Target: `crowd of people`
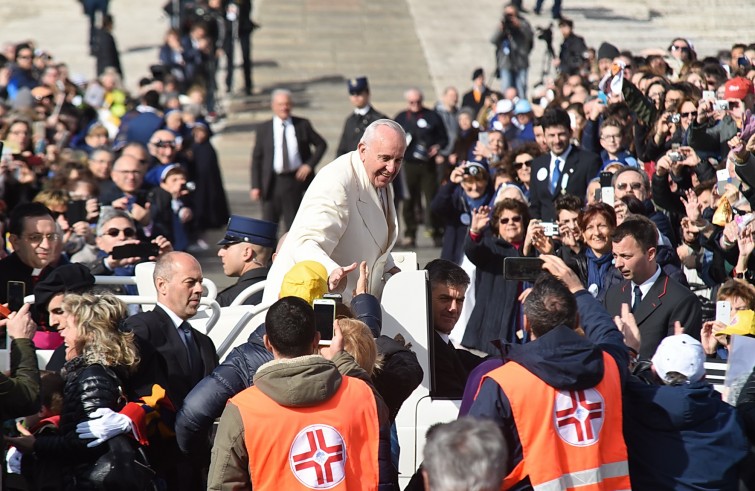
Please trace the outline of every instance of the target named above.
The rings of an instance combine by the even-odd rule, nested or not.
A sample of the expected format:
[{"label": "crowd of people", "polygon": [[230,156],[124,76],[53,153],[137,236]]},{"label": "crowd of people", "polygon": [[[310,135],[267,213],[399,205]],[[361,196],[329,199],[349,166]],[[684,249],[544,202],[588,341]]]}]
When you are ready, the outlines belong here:
[{"label": "crowd of people", "polygon": [[[8,489],[398,489],[397,414],[426,375],[410,343],[383,335],[381,297],[386,281],[402,272],[390,254],[394,247],[414,248],[422,225],[442,253],[427,265],[431,396],[461,400],[460,420],[429,429],[423,464],[405,489],[569,489],[584,485],[599,489],[754,489],[755,377],[745,337],[755,337],[755,216],[751,204],[755,182],[755,45],[739,44],[701,60],[688,40],[675,38],[665,50],[636,54],[606,43],[590,49],[553,2],[563,43],[553,62],[557,77],[532,86],[527,77],[535,34],[516,2],[505,6],[493,37],[500,91],[490,87],[483,68],[473,69],[468,93],[448,86],[432,109],[416,87],[405,90],[406,107],[391,120],[370,104],[371,90],[366,76],[347,80],[352,105],[333,161],[317,169],[328,145],[309,120],[293,115],[292,93],[282,88],[271,92],[271,119],[258,126],[252,155],[250,199],[261,202],[263,220],[230,214],[210,127],[216,111],[218,47],[233,67],[233,40],[241,40],[246,94],[252,91],[249,39],[251,2],[211,1],[189,8],[179,1],[158,62],[133,96],[125,92],[107,2],[83,1],[91,22],[90,50],[97,58],[97,80],[72,80],[65,64],[29,40],[7,46],[0,61],[0,191],[4,245],[0,262],[0,303],[9,305],[1,323],[10,339],[11,375],[0,375],[0,414],[25,421],[6,431],[8,450],[2,486]],[[225,274],[239,280],[216,297],[221,306],[231,306],[247,287],[266,280],[264,290],[244,301],[268,306],[263,324],[221,361],[212,340],[189,323],[201,307],[203,271],[193,252],[206,249],[204,231],[227,226],[218,252]],[[131,276],[144,261],[154,261],[155,309],[127,306],[113,293],[134,293],[131,286],[96,288],[94,275]],[[747,369],[721,396],[705,378],[705,361],[738,361]],[[54,350],[46,369],[37,369],[34,348]],[[333,306],[323,328],[317,305]],[[512,263],[530,270],[514,273]]]}]

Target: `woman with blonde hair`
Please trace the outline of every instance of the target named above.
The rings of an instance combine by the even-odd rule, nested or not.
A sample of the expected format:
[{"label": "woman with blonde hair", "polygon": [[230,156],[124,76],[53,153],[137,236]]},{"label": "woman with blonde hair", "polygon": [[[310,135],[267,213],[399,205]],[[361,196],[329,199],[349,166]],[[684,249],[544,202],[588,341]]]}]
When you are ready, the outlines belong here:
[{"label": "woman with blonde hair", "polygon": [[80,439],[76,432],[76,425],[89,419],[98,409],[105,408],[118,412],[127,403],[124,387],[130,373],[136,369],[139,359],[133,333],[124,333],[118,328],[127,315],[126,305],[113,295],[74,294],[66,296],[62,304],[63,313],[60,328],[66,347],[66,362],[61,373],[65,380],[63,407],[57,435],[27,436],[12,439],[12,443],[23,453],[33,450],[38,466],[61,465],[63,490],[100,489],[142,489],[145,482],[133,462],[136,457],[135,442],[130,435],[118,435],[102,445],[88,447],[89,440]]},{"label": "woman with blonde hair", "polygon": [[338,324],[341,329],[344,343],[344,350],[353,356],[358,365],[367,372],[370,377],[373,377],[382,364],[382,356],[377,351],[377,347],[375,341],[369,328],[366,324],[358,320],[350,318],[339,318]]}]

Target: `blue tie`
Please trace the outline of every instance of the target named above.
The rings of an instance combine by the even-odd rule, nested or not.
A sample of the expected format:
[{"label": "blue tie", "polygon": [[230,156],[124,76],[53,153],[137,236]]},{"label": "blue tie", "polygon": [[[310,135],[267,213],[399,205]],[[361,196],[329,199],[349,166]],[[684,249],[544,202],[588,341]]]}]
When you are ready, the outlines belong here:
[{"label": "blue tie", "polygon": [[640,287],[636,284],[633,289],[634,295],[634,300],[632,306],[632,312],[635,313],[642,300],[642,293]]},{"label": "blue tie", "polygon": [[550,187],[550,193],[555,197],[557,188],[558,188],[561,177],[561,159],[556,158],[552,177]]}]

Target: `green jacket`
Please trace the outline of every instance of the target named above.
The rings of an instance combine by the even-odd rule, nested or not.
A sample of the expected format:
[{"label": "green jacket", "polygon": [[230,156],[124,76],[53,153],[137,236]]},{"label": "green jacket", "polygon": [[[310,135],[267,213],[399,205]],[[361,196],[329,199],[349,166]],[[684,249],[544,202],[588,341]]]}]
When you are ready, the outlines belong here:
[{"label": "green jacket", "polygon": [[9,419],[32,414],[39,410],[40,377],[34,343],[29,339],[14,339],[11,343],[11,374],[9,378],[0,372],[0,419]]}]

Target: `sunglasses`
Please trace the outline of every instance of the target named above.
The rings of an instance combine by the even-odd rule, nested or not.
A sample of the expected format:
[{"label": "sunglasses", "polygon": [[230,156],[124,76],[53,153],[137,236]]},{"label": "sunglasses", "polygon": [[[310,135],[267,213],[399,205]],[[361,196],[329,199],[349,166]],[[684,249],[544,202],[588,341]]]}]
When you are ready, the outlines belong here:
[{"label": "sunglasses", "polygon": [[672,44],[671,49],[672,51],[676,51],[689,52],[690,50],[690,48],[688,47],[673,45]]},{"label": "sunglasses", "polygon": [[105,231],[102,235],[107,235],[114,238],[119,236],[120,233],[123,232],[123,235],[128,238],[136,236],[136,230],[130,227],[123,229],[119,229],[114,227]]},{"label": "sunglasses", "polygon": [[514,169],[517,170],[521,169],[523,166],[530,168],[533,160],[532,159],[522,162],[514,162]]},{"label": "sunglasses", "polygon": [[41,102],[45,100],[52,100],[54,96],[50,95],[46,95],[44,96],[38,97],[34,97],[34,100],[37,102]]},{"label": "sunglasses", "polygon": [[158,148],[174,148],[176,145],[175,141],[159,141],[155,142],[152,142],[152,145],[156,146]]},{"label": "sunglasses", "polygon": [[510,218],[506,217],[499,220],[500,224],[505,225],[509,223],[510,221],[514,223],[520,223],[522,220],[522,216],[518,215]]},{"label": "sunglasses", "polygon": [[642,183],[635,182],[633,183],[620,183],[616,185],[617,189],[623,191],[627,189],[628,187],[635,191],[638,190],[642,189],[643,185]]},{"label": "sunglasses", "polygon": [[698,113],[697,111],[694,111],[690,112],[681,112],[680,115],[681,117],[686,118],[688,117],[695,118],[697,117]]}]

